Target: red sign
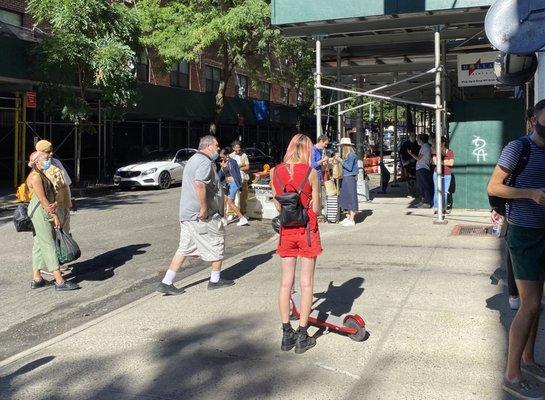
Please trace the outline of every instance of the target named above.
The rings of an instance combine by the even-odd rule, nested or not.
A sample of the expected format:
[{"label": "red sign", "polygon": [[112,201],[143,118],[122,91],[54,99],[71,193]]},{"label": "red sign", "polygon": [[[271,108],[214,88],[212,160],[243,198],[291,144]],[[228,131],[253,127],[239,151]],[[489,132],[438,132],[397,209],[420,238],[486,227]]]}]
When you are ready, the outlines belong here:
[{"label": "red sign", "polygon": [[37,103],[36,92],[31,91],[27,91],[29,92],[26,92],[26,107],[29,108],[35,108],[37,107]]}]

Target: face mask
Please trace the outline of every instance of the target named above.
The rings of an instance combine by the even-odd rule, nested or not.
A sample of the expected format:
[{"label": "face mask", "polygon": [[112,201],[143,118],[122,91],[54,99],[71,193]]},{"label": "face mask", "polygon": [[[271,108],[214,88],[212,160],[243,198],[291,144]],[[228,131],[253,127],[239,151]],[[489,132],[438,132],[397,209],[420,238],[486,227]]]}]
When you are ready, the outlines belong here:
[{"label": "face mask", "polygon": [[51,159],[47,159],[49,160],[44,161],[43,166],[43,170],[45,171],[50,168],[51,164]]},{"label": "face mask", "polygon": [[542,138],[545,139],[545,125],[540,124],[538,121],[536,121],[535,130],[538,135]]},{"label": "face mask", "polygon": [[216,161],[219,157],[219,153],[215,152],[217,153],[212,154],[210,158],[211,158],[212,161]]}]

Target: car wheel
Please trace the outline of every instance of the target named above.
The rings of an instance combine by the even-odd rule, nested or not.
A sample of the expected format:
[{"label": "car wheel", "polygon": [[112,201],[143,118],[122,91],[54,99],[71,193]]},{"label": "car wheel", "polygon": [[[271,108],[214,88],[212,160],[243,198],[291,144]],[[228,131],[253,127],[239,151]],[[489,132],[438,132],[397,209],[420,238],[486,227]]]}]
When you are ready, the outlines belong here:
[{"label": "car wheel", "polygon": [[170,187],[171,183],[171,178],[170,174],[166,171],[163,171],[160,175],[158,179],[158,185],[160,189],[167,189]]}]

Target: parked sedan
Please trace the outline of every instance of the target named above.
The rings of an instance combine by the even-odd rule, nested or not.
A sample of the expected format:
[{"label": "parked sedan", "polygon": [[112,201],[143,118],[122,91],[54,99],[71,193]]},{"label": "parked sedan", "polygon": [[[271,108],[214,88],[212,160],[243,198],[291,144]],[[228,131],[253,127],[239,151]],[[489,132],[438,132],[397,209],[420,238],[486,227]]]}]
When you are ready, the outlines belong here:
[{"label": "parked sedan", "polygon": [[174,183],[180,183],[182,180],[183,169],[187,160],[198,150],[190,148],[184,148],[175,152],[169,151],[154,151],[145,156],[142,162],[136,163],[120,168],[115,172],[113,180],[116,186],[125,187],[157,187],[161,189],[167,189]]},{"label": "parked sedan", "polygon": [[246,148],[242,151],[247,154],[250,164],[250,172],[252,173],[262,171],[265,164],[267,164],[272,168],[275,164],[273,158],[265,154],[264,152],[257,148]]}]

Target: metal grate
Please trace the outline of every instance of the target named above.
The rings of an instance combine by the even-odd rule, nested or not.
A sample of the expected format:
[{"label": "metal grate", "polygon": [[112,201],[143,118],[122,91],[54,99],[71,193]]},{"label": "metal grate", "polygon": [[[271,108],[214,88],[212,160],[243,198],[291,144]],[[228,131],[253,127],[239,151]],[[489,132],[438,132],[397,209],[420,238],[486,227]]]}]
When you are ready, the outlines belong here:
[{"label": "metal grate", "polygon": [[478,237],[494,236],[492,229],[493,227],[489,225],[456,225],[453,229],[451,234],[454,236],[480,236]]}]

